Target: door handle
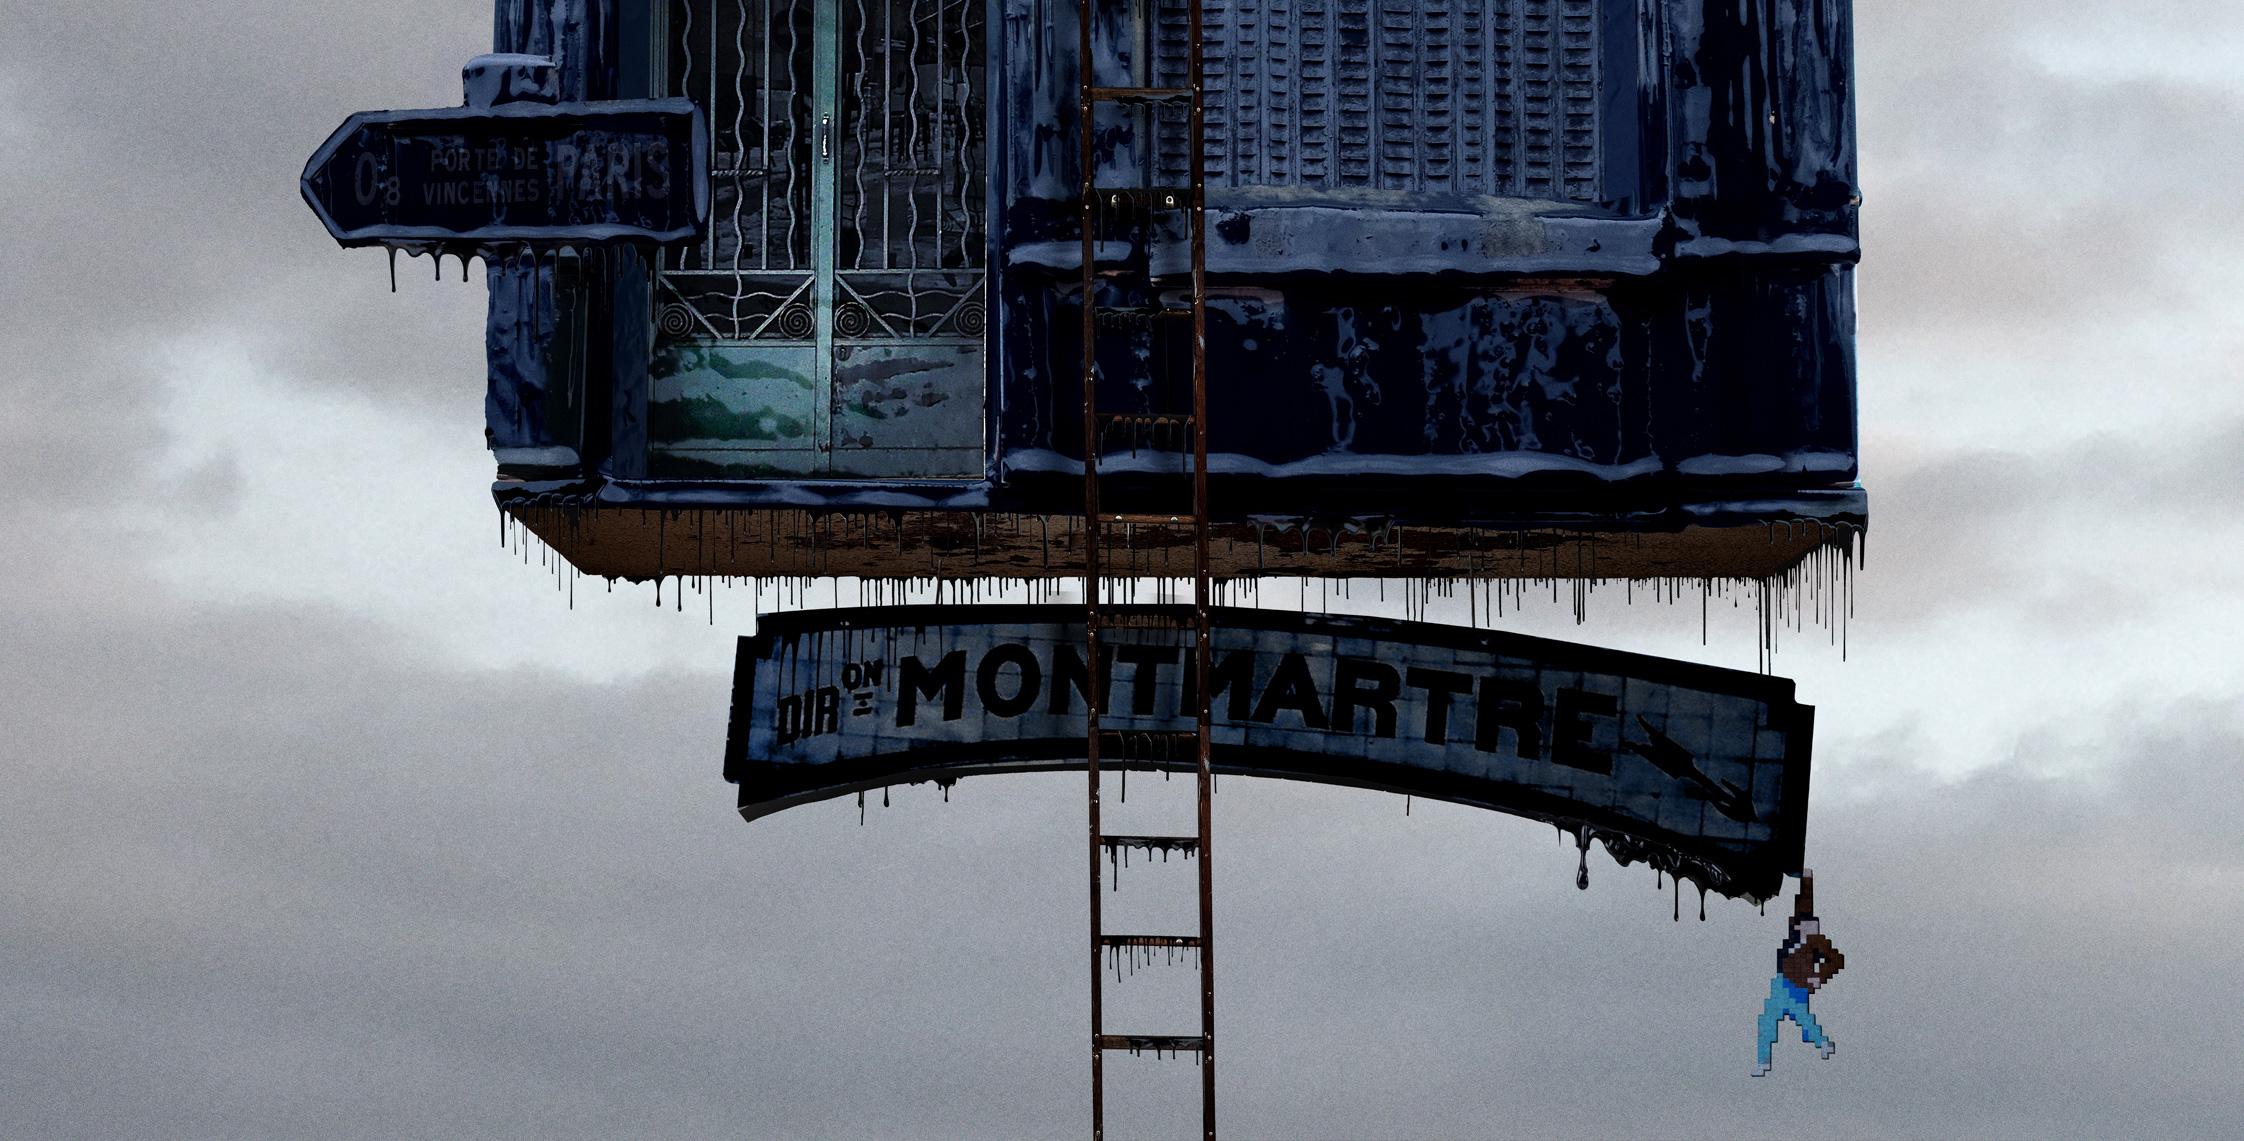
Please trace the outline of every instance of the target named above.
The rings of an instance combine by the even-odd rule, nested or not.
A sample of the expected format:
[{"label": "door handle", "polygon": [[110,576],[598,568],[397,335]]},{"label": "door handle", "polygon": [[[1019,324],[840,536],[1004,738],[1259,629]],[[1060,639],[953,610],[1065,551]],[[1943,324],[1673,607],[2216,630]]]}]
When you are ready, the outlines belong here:
[{"label": "door handle", "polygon": [[823,161],[830,162],[832,158],[832,119],[830,114],[822,114],[819,127],[820,139],[820,156]]}]

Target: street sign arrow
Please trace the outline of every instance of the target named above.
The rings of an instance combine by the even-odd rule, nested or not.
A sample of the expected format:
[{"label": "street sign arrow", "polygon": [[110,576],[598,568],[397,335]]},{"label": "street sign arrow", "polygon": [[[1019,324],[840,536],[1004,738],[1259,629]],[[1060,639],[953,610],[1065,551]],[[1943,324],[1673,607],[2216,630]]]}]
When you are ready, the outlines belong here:
[{"label": "street sign arrow", "polygon": [[625,241],[667,244],[692,240],[708,215],[708,145],[701,112],[688,100],[672,99],[566,104],[511,103],[499,107],[367,112],[352,115],[313,155],[302,176],[302,194],[337,241],[345,246],[557,245]]}]

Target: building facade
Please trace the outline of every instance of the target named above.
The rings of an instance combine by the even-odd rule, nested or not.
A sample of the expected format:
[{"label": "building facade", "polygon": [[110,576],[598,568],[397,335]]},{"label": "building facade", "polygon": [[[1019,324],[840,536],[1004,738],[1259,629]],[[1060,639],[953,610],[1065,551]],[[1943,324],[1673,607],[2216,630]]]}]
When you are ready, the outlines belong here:
[{"label": "building facade", "polygon": [[[1847,0],[1209,0],[1205,8],[1208,424],[1213,506],[1237,543],[1253,528],[1258,572],[1368,573],[1308,556],[1407,532],[1429,545],[1396,565],[1413,573],[1536,573],[1529,533],[1602,543],[1607,573],[1770,574],[1867,521],[1857,470],[1853,288],[1858,233]],[[660,251],[617,250],[492,266],[490,431],[502,500],[585,570],[626,575],[784,572],[779,532],[823,528],[828,556],[852,544],[976,542],[978,560],[939,562],[940,573],[1025,574],[1030,517],[1051,569],[1053,523],[1081,510],[1083,320],[1078,5],[1036,0],[500,0],[497,49],[555,58],[563,100],[685,95],[703,107],[711,137],[710,226],[696,244]],[[1177,86],[1192,46],[1176,0],[1098,3],[1089,64],[1102,87]],[[1101,108],[1092,124],[1099,186],[1180,188],[1189,172],[1178,108]],[[1096,351],[1102,410],[1175,408],[1164,362],[1190,350],[1188,329],[1151,319],[1102,327]],[[1189,281],[1172,219],[1153,219],[1098,261],[1140,259],[1150,287],[1100,287],[1099,307],[1154,312]],[[693,568],[646,530],[647,508],[690,517],[703,557],[719,530],[765,537],[768,551]],[[1131,511],[1130,473],[1153,477],[1184,462],[1174,444],[1155,437],[1103,466]],[[1299,537],[1300,558],[1271,562],[1270,528]]]}]

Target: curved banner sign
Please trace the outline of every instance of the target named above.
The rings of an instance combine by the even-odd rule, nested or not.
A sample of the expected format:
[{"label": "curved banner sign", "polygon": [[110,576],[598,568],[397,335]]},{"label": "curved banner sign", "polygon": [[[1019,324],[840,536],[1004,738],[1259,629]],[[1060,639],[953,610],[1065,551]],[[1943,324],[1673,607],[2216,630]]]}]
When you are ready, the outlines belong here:
[{"label": "curved banner sign", "polygon": [[[1444,800],[1542,819],[1600,840],[1624,864],[1642,858],[1721,894],[1768,899],[1801,864],[1813,710],[1796,702],[1787,679],[1497,632],[1372,618],[1221,608],[1213,612],[1212,755],[1219,773],[1312,780]],[[815,611],[767,616],[739,648],[726,766],[744,817],[885,785],[989,773],[1085,767],[1088,679],[1083,608],[1068,606],[933,606]],[[1121,608],[1102,627],[1102,766],[1191,767],[1198,686],[1188,607]]]}]

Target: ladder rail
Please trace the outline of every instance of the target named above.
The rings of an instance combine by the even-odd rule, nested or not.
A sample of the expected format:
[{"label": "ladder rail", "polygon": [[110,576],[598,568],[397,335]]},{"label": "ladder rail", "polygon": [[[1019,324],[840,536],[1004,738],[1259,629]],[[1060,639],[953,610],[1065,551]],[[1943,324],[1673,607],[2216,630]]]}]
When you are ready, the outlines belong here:
[{"label": "ladder rail", "polygon": [[1093,1138],[1100,1141],[1105,1137],[1103,1092],[1105,1037],[1103,1020],[1102,903],[1100,772],[1101,700],[1105,687],[1099,649],[1100,589],[1102,584],[1096,380],[1096,275],[1095,120],[1096,98],[1092,36],[1095,0],[1078,0],[1080,90],[1078,104],[1079,160],[1083,186],[1079,207],[1081,228],[1082,394],[1084,426],[1084,591],[1086,631],[1087,741],[1090,997]]},{"label": "ladder rail", "polygon": [[1208,1141],[1215,1137],[1214,923],[1212,857],[1212,650],[1207,437],[1205,173],[1205,102],[1203,80],[1203,8],[1201,0],[1188,0],[1188,136],[1192,294],[1192,354],[1196,665],[1197,774],[1199,946],[1198,963],[1201,988],[1201,1061],[1203,1136]]}]

